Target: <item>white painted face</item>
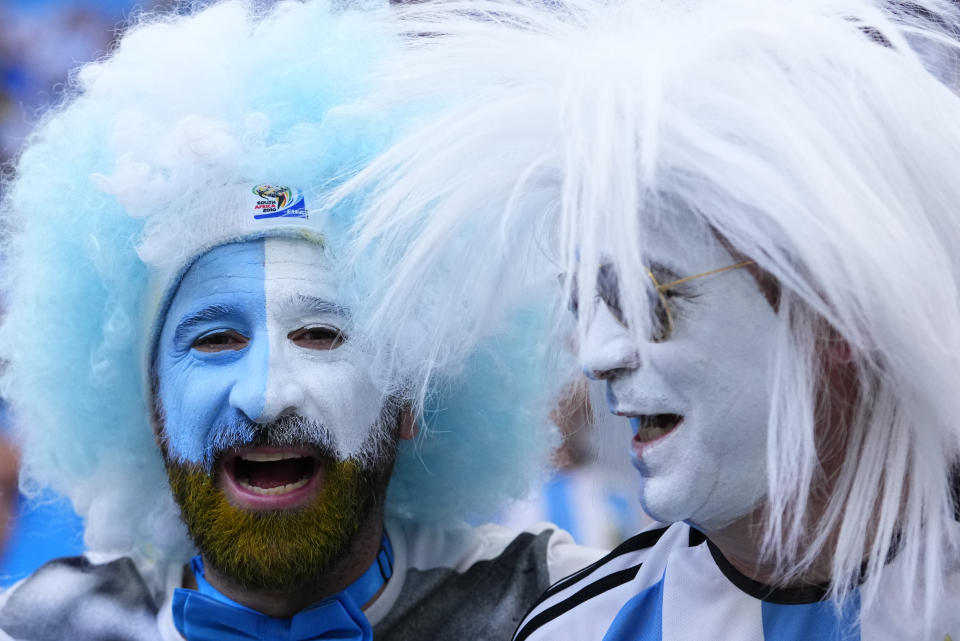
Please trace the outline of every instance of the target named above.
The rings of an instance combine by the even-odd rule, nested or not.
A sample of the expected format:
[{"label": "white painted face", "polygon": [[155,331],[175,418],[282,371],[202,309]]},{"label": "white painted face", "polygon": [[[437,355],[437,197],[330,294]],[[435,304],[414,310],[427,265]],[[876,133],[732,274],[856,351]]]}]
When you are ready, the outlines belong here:
[{"label": "white painted face", "polygon": [[200,258],[185,274],[170,305],[160,337],[156,365],[170,451],[178,461],[209,462],[219,446],[241,438],[244,423],[269,424],[282,415],[295,414],[311,420],[324,429],[338,458],[357,456],[378,424],[384,396],[373,382],[364,351],[348,337],[349,312],[341,305],[336,280],[318,244],[298,239],[272,238],[217,247]]},{"label": "white painted face", "polygon": [[[771,401],[770,378],[778,319],[748,269],[736,269],[685,282],[666,294],[673,317],[673,332],[667,340],[639,345],[606,304],[600,301],[580,347],[581,366],[589,377],[607,380],[610,411],[630,418],[635,434],[632,444],[632,459],[641,476],[641,503],[651,516],[665,522],[686,521],[708,531],[720,528],[753,510],[765,495],[767,427]],[[737,262],[705,226],[689,223],[681,233],[650,232],[646,261],[661,284],[728,266]]]}]

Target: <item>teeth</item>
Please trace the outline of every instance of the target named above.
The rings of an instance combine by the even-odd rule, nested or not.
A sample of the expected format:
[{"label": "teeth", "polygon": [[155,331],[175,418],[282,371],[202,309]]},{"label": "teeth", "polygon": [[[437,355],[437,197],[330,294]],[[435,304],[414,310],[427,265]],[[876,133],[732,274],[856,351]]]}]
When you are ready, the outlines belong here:
[{"label": "teeth", "polygon": [[301,453],[283,452],[267,453],[261,452],[252,452],[238,456],[242,460],[253,462],[264,462],[279,461],[292,459],[305,458]]},{"label": "teeth", "polygon": [[295,482],[271,488],[263,488],[254,486],[241,479],[237,479],[240,485],[253,493],[261,495],[278,495],[288,493],[305,486],[310,480],[305,478]]}]

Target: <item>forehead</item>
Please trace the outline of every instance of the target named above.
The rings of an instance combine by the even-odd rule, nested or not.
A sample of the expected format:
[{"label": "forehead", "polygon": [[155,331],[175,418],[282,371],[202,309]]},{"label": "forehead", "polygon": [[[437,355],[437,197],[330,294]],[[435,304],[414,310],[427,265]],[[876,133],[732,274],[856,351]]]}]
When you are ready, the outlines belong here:
[{"label": "forehead", "polygon": [[724,246],[716,232],[701,219],[690,215],[677,215],[648,226],[643,231],[641,254],[646,265],[650,267],[660,267],[679,277],[685,277],[719,268],[734,262],[733,256]]},{"label": "forehead", "polygon": [[[595,273],[596,285],[602,289],[617,290],[624,286],[635,294],[641,289],[651,285],[648,269],[660,284],[724,268],[744,258],[732,255],[716,231],[700,218],[685,212],[677,212],[668,216],[641,220],[641,225],[636,234],[624,234],[606,233],[600,245],[604,248],[593,257],[600,269]],[[577,251],[578,279],[585,276],[583,269],[588,263]]]},{"label": "forehead", "polygon": [[304,239],[268,238],[219,246],[202,255],[185,273],[173,297],[172,309],[184,303],[194,303],[214,298],[259,298],[267,308],[281,296],[321,297],[330,301],[337,297],[337,283],[329,261],[320,245]]}]

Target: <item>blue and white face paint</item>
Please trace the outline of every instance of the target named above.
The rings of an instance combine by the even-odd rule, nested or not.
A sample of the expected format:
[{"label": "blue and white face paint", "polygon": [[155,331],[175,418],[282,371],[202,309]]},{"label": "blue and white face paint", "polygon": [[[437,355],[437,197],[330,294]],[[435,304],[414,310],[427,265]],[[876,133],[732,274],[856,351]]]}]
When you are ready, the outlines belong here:
[{"label": "blue and white face paint", "polygon": [[321,433],[309,435],[341,459],[365,457],[364,447],[376,440],[385,395],[373,382],[362,349],[346,337],[350,311],[340,306],[336,279],[319,245],[306,240],[277,237],[219,246],[199,258],[184,275],[166,313],[158,343],[155,365],[168,454],[175,462],[210,465],[221,449],[242,445],[251,438],[251,426],[271,424],[279,418],[296,415],[318,426]]}]

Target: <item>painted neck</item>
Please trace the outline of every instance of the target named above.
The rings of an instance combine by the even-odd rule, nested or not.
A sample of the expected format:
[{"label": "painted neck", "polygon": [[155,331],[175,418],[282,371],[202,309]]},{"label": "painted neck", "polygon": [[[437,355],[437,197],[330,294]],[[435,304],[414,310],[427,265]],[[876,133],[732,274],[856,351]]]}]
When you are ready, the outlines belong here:
[{"label": "painted neck", "polygon": [[[205,577],[208,583],[231,600],[269,616],[279,618],[289,618],[312,605],[345,589],[359,579],[375,560],[380,550],[383,531],[383,512],[375,510],[366,520],[350,543],[347,553],[310,586],[298,586],[282,590],[256,590],[238,585],[232,578],[220,573],[204,559]],[[188,566],[184,572],[184,588],[197,589],[196,580]],[[367,603],[357,604],[362,609],[373,603],[382,591],[382,587]]]}]

